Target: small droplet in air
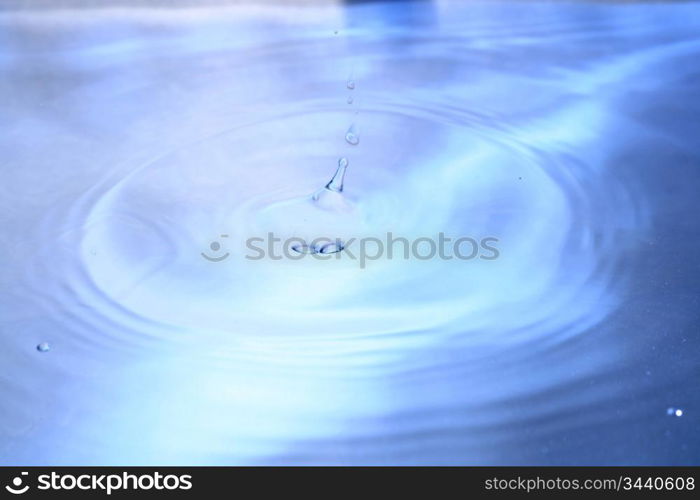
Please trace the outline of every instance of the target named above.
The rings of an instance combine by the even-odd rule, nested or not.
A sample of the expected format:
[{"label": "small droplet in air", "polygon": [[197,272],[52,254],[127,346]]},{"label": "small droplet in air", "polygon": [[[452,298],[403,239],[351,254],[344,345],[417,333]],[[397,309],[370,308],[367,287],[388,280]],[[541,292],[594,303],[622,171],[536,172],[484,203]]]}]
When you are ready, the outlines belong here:
[{"label": "small droplet in air", "polygon": [[351,145],[358,145],[359,143],[359,135],[357,131],[356,130],[354,125],[352,125],[348,130],[346,133],[345,138],[347,143]]},{"label": "small droplet in air", "polygon": [[351,90],[353,90],[355,88],[355,84],[354,80],[351,79],[347,81],[347,88]]},{"label": "small droplet in air", "polygon": [[50,343],[44,342],[37,344],[36,349],[40,352],[48,352],[50,349],[50,345],[48,344]]}]

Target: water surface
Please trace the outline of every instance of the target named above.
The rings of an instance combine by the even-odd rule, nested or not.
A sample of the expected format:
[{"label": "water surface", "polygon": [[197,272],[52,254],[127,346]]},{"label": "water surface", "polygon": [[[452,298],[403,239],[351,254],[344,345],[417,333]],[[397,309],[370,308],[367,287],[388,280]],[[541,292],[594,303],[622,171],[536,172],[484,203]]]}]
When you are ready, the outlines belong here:
[{"label": "water surface", "polygon": [[[698,375],[698,194],[700,186],[700,6],[695,3],[423,3],[312,7],[264,7],[3,11],[0,15],[0,169],[1,176],[0,371],[0,463],[13,464],[696,464],[700,461]],[[362,269],[351,258],[247,261],[244,239],[271,231],[283,237],[321,231],[330,224],[358,235],[496,236],[501,254],[495,261],[377,259]],[[291,201],[306,197],[327,184],[341,157],[349,162],[343,194],[353,205],[352,215],[309,220]]]}]

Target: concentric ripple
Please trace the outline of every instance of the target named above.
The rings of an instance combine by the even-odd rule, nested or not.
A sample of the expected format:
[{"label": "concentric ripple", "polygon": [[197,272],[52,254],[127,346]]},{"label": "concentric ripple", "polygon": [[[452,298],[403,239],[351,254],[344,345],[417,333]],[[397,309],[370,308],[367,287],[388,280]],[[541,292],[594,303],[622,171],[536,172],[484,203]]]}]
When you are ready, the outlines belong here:
[{"label": "concentric ripple", "polygon": [[[650,233],[654,199],[632,179],[641,143],[663,142],[670,132],[628,110],[630,92],[648,97],[692,74],[696,62],[670,73],[700,52],[697,23],[684,14],[696,5],[426,5],[307,8],[293,25],[285,8],[236,8],[192,13],[128,10],[109,18],[98,11],[84,12],[75,31],[63,13],[5,14],[1,25],[16,22],[17,47],[0,59],[0,69],[20,68],[18,75],[44,74],[45,87],[26,90],[33,98],[45,93],[45,110],[9,106],[14,146],[3,149],[10,164],[35,173],[11,172],[6,207],[27,206],[15,219],[29,224],[10,259],[23,270],[7,293],[8,324],[32,334],[5,336],[11,355],[35,366],[21,382],[2,377],[3,388],[13,390],[10,411],[0,421],[7,433],[5,462],[48,463],[584,463],[597,457],[595,449],[572,455],[582,429],[619,429],[608,413],[629,390],[618,383],[590,385],[615,373],[634,340],[616,323],[638,270],[639,248]],[[248,238],[334,236],[385,239],[388,232],[407,239],[449,237],[496,238],[499,256],[493,260],[375,258],[361,264],[344,250],[330,259],[249,259]],[[333,210],[321,210],[310,196],[328,183],[341,158],[347,166],[343,191],[334,193]],[[698,162],[698,149],[687,136],[675,135],[676,146]],[[650,165],[659,166],[662,159],[644,149]],[[35,39],[36,24],[48,31]]]}]

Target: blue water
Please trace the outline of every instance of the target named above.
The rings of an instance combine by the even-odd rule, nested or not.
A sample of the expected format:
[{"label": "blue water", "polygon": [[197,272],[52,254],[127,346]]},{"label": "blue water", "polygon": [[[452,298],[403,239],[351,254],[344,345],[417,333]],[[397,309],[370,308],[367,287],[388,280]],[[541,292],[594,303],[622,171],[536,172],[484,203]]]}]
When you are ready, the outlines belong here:
[{"label": "blue water", "polygon": [[[696,216],[700,183],[700,3],[393,2],[388,4],[246,5],[193,8],[33,9],[0,11],[0,224],[4,242],[0,247],[0,464],[700,464],[699,412],[700,226]],[[343,251],[331,260],[246,260],[244,240],[270,231],[283,237],[302,235],[380,236],[388,231],[409,238],[437,235],[498,237],[498,260],[375,259],[362,268]],[[328,184],[342,157],[347,161],[344,189],[309,197]]]}]

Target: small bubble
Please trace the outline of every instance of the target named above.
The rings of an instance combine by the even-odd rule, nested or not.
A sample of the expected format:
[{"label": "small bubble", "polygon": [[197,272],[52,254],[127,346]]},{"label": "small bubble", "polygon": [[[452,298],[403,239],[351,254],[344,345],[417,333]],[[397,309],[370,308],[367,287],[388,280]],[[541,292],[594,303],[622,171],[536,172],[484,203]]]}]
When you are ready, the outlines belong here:
[{"label": "small bubble", "polygon": [[50,349],[50,345],[46,342],[42,342],[37,345],[36,348],[39,352],[48,352]]},{"label": "small bubble", "polygon": [[356,130],[354,125],[350,127],[346,133],[345,138],[347,143],[351,145],[358,145],[359,143],[359,135]]},{"label": "small bubble", "polygon": [[352,79],[347,81],[347,88],[351,90],[353,90],[355,87],[355,83]]},{"label": "small bubble", "polygon": [[334,243],[329,243],[321,245],[316,245],[298,244],[291,247],[295,252],[302,254],[332,254],[340,252],[345,248],[341,240],[337,239]]},{"label": "small bubble", "polygon": [[295,252],[302,254],[311,254],[316,253],[316,249],[312,246],[308,245],[304,243],[299,243],[301,244],[296,244],[291,247]]},{"label": "small bubble", "polygon": [[344,249],[344,245],[340,240],[336,240],[336,242],[327,244],[321,247],[318,251],[318,253],[323,254],[332,254],[340,252]]},{"label": "small bubble", "polygon": [[216,251],[218,251],[220,248],[220,244],[217,242],[212,242],[210,245],[211,250]]}]

